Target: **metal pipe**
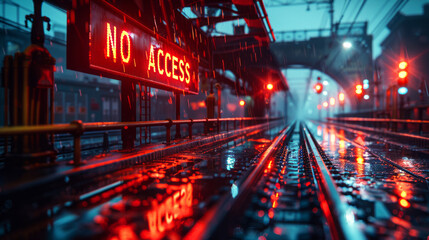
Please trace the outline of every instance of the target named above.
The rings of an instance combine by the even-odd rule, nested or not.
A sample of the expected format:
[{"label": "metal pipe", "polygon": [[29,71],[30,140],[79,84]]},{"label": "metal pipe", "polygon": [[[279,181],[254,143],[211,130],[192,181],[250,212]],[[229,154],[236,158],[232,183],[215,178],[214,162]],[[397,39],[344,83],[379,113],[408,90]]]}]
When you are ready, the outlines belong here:
[{"label": "metal pipe", "polygon": [[[179,120],[163,120],[151,121],[129,122],[107,122],[85,123],[80,123],[82,127],[82,132],[100,131],[120,129],[126,127],[133,127],[156,126],[165,126],[166,124],[177,125],[175,124],[204,123],[213,122],[234,121],[234,127],[236,130],[236,123],[238,120],[243,128],[244,122],[245,121],[261,120],[266,118],[229,118],[227,119],[201,119]],[[77,129],[76,124],[71,123],[69,124],[56,124],[48,125],[26,126],[16,126],[6,127],[0,128],[0,137],[19,135],[44,134],[52,134],[69,133],[73,134]],[[272,118],[271,121],[278,120],[281,118]],[[429,121],[421,121],[424,123],[429,123]]]}]

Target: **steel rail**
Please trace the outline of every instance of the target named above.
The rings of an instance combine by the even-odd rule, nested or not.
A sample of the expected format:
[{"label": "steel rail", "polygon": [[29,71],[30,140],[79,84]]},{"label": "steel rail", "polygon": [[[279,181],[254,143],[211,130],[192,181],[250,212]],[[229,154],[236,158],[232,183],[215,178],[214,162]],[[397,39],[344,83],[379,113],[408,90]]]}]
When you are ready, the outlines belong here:
[{"label": "steel rail", "polygon": [[327,118],[328,121],[336,121],[355,122],[372,122],[387,123],[391,122],[395,123],[399,123],[418,124],[429,124],[429,120],[419,120],[403,119],[399,119],[379,118],[369,118],[349,117],[337,117],[335,118]]},{"label": "steel rail", "polygon": [[296,123],[294,123],[282,130],[280,134],[274,139],[272,143],[264,152],[260,157],[256,167],[251,170],[243,180],[243,178],[234,182],[231,188],[235,186],[237,190],[237,195],[228,194],[218,201],[218,203],[207,212],[192,228],[183,239],[190,240],[210,239],[216,231],[229,211],[240,201],[250,193],[254,183],[256,181],[260,178],[271,155],[275,152],[278,147],[290,133],[290,131],[294,129]]},{"label": "steel rail", "polygon": [[[370,148],[355,141],[347,138],[343,136],[338,135],[337,137],[347,142],[348,142],[356,147],[364,150],[371,154],[375,157],[382,161],[383,161],[391,165],[396,168],[409,174],[413,177],[419,180],[427,183],[429,190],[429,178],[426,177],[408,169],[400,165],[394,161],[373,150],[370,149]],[[337,127],[346,131],[353,133],[359,133],[365,135],[366,135],[370,138],[374,138],[372,137],[367,135],[367,133],[363,132],[360,130],[353,129],[337,125]],[[393,144],[397,146],[404,147],[411,151],[416,151],[421,152],[420,150],[410,149],[409,147],[405,147],[405,145],[398,143],[387,142],[385,139],[384,142],[386,142],[390,144]]]},{"label": "steel rail", "polygon": [[429,137],[426,137],[418,135],[406,133],[402,133],[394,132],[386,130],[380,130],[375,128],[362,126],[353,124],[341,123],[329,123],[340,127],[343,127],[360,131],[368,132],[372,132],[377,134],[384,135],[388,137],[400,138],[404,138],[415,141],[420,141],[412,144],[416,144],[414,145],[416,146],[426,147],[429,142]]},{"label": "steel rail", "polygon": [[358,240],[366,238],[360,230],[358,225],[355,221],[355,215],[351,208],[337,190],[337,186],[334,180],[325,164],[322,156],[317,147],[318,144],[305,125],[301,126],[303,132],[304,140],[307,147],[308,153],[313,164],[313,166],[317,173],[317,177],[314,178],[321,190],[317,192],[321,206],[321,208],[327,220],[333,239],[354,239]]}]

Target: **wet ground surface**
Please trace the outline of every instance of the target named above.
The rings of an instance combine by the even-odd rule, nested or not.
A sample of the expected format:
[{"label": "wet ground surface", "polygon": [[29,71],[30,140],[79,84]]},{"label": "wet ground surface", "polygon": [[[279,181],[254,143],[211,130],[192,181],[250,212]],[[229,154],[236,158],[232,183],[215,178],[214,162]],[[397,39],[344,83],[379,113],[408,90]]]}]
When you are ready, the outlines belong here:
[{"label": "wet ground surface", "polygon": [[231,220],[232,229],[226,239],[324,239],[328,234],[328,230],[325,226],[326,222],[322,214],[319,201],[316,193],[317,189],[310,161],[306,148],[303,145],[303,139],[300,135],[300,131],[299,126],[295,126],[289,137],[285,139],[275,153],[270,159],[264,170],[263,174],[248,200],[244,213],[234,224]]},{"label": "wet ground surface", "polygon": [[[350,205],[355,206],[358,219],[365,223],[364,231],[369,238],[384,238],[407,239],[411,238],[426,239],[429,235],[429,198],[428,183],[424,180],[401,170],[401,166],[426,177],[429,162],[425,155],[404,149],[395,145],[391,145],[367,137],[363,134],[352,133],[331,125],[308,123],[308,127],[330,159],[333,165],[331,169],[338,171],[342,179],[336,182],[341,192],[347,199]],[[399,165],[399,168],[373,155],[368,151],[373,151]],[[358,148],[356,144],[362,146],[367,148]]]},{"label": "wet ground surface", "polygon": [[[281,128],[275,128],[259,134],[240,138],[221,145],[209,146],[191,149],[141,165],[119,171],[105,176],[82,181],[79,188],[68,191],[73,196],[59,196],[65,199],[75,199],[64,204],[53,206],[41,206],[39,211],[25,212],[29,203],[23,200],[22,205],[22,212],[15,214],[23,218],[12,217],[13,220],[5,222],[3,231],[12,232],[6,236],[14,238],[87,239],[144,239],[168,237],[173,238],[185,235],[198,219],[224,194],[231,193],[231,184],[236,180],[241,177],[243,173],[254,165],[256,156],[267,148],[274,137],[280,132]],[[92,192],[84,191],[85,187],[94,182],[103,183],[104,187]]]},{"label": "wet ground surface", "polygon": [[355,141],[356,143],[368,148],[373,152],[382,157],[390,160],[402,167],[424,178],[429,179],[429,155],[427,151],[428,146],[424,148],[415,145],[419,141],[410,139],[394,138],[384,137],[357,130],[355,130],[334,125],[329,125],[329,129],[335,126],[335,130],[339,132],[337,136],[341,138],[346,132],[351,140]]},{"label": "wet ground surface", "polygon": [[[196,228],[197,224],[222,202],[225,196],[230,196],[234,208],[221,218],[223,223],[215,226],[213,238],[221,239],[330,239],[333,225],[329,223],[327,209],[331,208],[320,194],[322,177],[315,169],[316,162],[309,150],[309,138],[304,137],[303,130],[296,124],[262,165],[261,155],[280,132],[280,127],[254,135],[239,138],[226,143],[198,147],[96,178],[83,180],[58,197],[64,204],[46,205],[36,201],[39,196],[30,196],[31,201],[23,200],[8,221],[3,221],[0,236],[7,232],[10,239],[108,239],[112,240],[131,239],[180,239]],[[429,235],[429,192],[426,178],[428,162],[424,154],[371,138],[368,134],[312,122],[306,122],[306,127],[313,136],[316,143],[310,150],[318,152],[337,187],[336,191],[352,211],[349,221],[358,224],[354,225],[368,239],[427,239]],[[255,176],[254,183],[248,192],[235,184],[251,176]],[[89,191],[87,187],[96,184],[102,188]],[[252,175],[259,166],[263,166],[260,175]]]}]

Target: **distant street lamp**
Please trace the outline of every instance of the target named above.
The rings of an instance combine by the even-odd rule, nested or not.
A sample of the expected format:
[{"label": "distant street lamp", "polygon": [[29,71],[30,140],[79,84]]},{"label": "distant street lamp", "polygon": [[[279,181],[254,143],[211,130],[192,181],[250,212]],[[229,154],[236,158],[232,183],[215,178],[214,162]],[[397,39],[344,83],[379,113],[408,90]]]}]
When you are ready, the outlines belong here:
[{"label": "distant street lamp", "polygon": [[330,105],[333,106],[335,105],[335,99],[336,98],[332,97],[330,99]]},{"label": "distant street lamp", "polygon": [[344,49],[350,49],[352,47],[352,43],[349,41],[344,41],[343,44],[342,43]]},{"label": "distant street lamp", "polygon": [[324,103],[323,101],[323,107],[326,108],[327,108],[329,104],[328,103],[326,100]]}]

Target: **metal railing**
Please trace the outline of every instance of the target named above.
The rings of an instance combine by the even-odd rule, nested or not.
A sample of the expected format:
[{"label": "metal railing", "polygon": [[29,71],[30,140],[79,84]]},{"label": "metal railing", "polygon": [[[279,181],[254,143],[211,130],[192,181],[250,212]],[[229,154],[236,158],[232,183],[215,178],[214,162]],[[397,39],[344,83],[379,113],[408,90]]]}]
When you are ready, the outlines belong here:
[{"label": "metal railing", "polygon": [[86,132],[101,131],[132,128],[147,127],[164,126],[166,130],[166,143],[168,146],[171,142],[171,127],[174,125],[188,125],[188,135],[189,139],[193,139],[193,124],[204,124],[204,133],[208,132],[208,128],[216,129],[218,133],[221,131],[221,124],[225,122],[225,130],[228,131],[230,123],[233,122],[233,129],[237,129],[237,123],[241,129],[248,122],[274,121],[282,118],[270,118],[258,117],[252,118],[248,117],[246,118],[231,118],[199,119],[177,120],[144,121],[132,122],[107,122],[85,123],[79,120],[73,121],[69,124],[37,125],[39,126],[17,126],[0,128],[0,137],[6,137],[21,136],[39,134],[69,134],[73,135],[73,148],[74,146],[73,162],[76,166],[82,164],[81,155],[81,135]]},{"label": "metal railing", "polygon": [[424,127],[429,126],[429,120],[423,120],[401,119],[377,118],[370,118],[348,117],[337,117],[333,118],[327,118],[328,121],[332,121],[344,123],[348,123],[371,127],[380,128],[384,128],[393,131],[397,131],[401,128],[401,124],[403,130],[410,130],[408,131],[414,130],[418,131],[421,135],[423,133]]},{"label": "metal railing", "polygon": [[343,126],[347,128],[350,128],[366,132],[367,133],[372,133],[379,136],[385,136],[392,139],[395,139],[395,141],[410,145],[421,147],[425,149],[429,146],[429,137],[424,134],[429,132],[429,120],[394,119],[380,118],[369,118],[347,117],[343,118],[327,118],[328,122]]}]

